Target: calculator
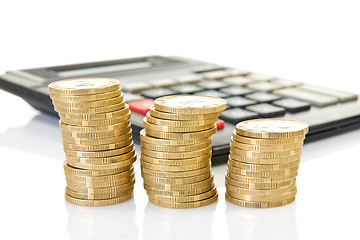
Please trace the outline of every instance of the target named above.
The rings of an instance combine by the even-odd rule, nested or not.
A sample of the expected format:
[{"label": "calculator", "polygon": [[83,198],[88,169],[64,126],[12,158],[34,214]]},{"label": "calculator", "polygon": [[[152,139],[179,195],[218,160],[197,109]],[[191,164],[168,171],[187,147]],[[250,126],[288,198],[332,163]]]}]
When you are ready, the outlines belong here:
[{"label": "calculator", "polygon": [[143,128],[142,121],[156,98],[178,94],[192,94],[221,97],[227,101],[227,109],[223,111],[216,123],[217,131],[212,138],[212,160],[214,164],[226,162],[229,151],[229,143],[236,124],[241,121],[260,118],[280,118],[300,120],[309,124],[309,130],[305,142],[311,141],[331,136],[360,127],[360,105],[357,94],[305,83],[292,80],[219,65],[177,56],[147,56],[135,58],[105,61],[30,69],[9,71],[0,77],[0,88],[21,97],[35,108],[45,113],[58,116],[49,97],[48,84],[54,81],[62,79],[88,77],[105,77],[114,78],[119,80],[126,101],[132,111],[131,121],[135,140],[139,141],[139,132]]}]

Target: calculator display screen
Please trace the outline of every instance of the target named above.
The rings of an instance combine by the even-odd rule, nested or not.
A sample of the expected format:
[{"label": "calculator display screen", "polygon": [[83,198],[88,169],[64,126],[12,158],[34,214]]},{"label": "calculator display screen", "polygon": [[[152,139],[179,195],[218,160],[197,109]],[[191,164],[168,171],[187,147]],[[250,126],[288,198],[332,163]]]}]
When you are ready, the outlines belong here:
[{"label": "calculator display screen", "polygon": [[86,75],[95,74],[107,73],[128,70],[146,68],[148,68],[152,66],[152,62],[143,61],[139,61],[141,62],[135,62],[118,64],[103,66],[85,68],[66,70],[60,70],[56,71],[59,77],[73,77]]}]

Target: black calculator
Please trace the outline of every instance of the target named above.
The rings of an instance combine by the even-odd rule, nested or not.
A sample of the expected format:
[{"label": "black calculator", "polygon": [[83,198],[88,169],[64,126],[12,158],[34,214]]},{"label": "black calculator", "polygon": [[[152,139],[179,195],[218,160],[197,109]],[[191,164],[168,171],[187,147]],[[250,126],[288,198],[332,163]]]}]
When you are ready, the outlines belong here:
[{"label": "black calculator", "polygon": [[48,84],[54,81],[62,79],[88,77],[104,77],[115,78],[119,80],[126,100],[132,111],[131,121],[135,140],[139,141],[139,133],[142,128],[142,120],[156,98],[169,95],[182,94],[191,94],[213,96],[224,98],[227,102],[227,109],[223,111],[216,124],[218,131],[212,138],[213,144],[213,163],[221,163],[227,161],[230,139],[236,123],[245,120],[261,118],[283,118],[300,120],[309,124],[309,132],[306,138],[306,142],[330,136],[360,127],[360,105],[357,94],[281,78],[228,67],[176,56],[147,56],[144,57],[49,67],[10,71],[0,77],[0,88],[21,97],[38,110],[56,116],[48,91]]}]

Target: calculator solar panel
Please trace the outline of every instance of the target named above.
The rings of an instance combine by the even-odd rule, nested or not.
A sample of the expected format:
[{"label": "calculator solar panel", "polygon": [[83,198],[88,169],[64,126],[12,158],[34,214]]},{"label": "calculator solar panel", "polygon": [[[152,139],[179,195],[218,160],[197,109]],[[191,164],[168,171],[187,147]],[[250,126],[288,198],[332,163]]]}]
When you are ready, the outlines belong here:
[{"label": "calculator solar panel", "polygon": [[221,97],[227,100],[227,108],[221,115],[216,124],[219,131],[212,137],[213,143],[213,163],[227,162],[230,139],[236,123],[245,120],[260,118],[286,118],[300,120],[309,123],[309,132],[305,142],[331,136],[360,127],[360,105],[357,94],[309,84],[302,82],[252,72],[240,69],[236,69],[205,62],[179,57],[148,56],[144,57],[59,66],[10,71],[0,77],[0,88],[22,97],[34,107],[43,112],[57,116],[52,104],[47,87],[49,83],[60,79],[84,77],[111,77],[119,80],[126,100],[129,104],[132,114],[131,120],[135,139],[139,140],[139,131],[143,128],[142,120],[156,98],[176,94],[191,94]]}]

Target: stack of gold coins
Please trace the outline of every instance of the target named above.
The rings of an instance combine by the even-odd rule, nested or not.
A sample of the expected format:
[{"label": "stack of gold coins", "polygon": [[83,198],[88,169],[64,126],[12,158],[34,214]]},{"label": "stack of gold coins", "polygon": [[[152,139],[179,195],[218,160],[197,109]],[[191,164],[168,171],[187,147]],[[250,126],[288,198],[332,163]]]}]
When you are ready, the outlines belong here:
[{"label": "stack of gold coins", "polygon": [[63,145],[66,158],[64,165],[66,180],[65,199],[72,203],[85,206],[101,206],[119,203],[132,198],[135,179],[132,165],[136,158],[135,150],[133,145],[130,118],[131,114],[128,106],[125,102],[118,80],[103,78],[82,78],[57,81],[49,85],[50,95],[56,110],[60,117],[60,127],[63,139]]},{"label": "stack of gold coins", "polygon": [[226,199],[231,203],[245,207],[266,208],[282,206],[294,202],[297,191],[296,184],[296,178],[299,166],[303,141],[308,130],[308,124],[299,121],[284,119],[258,119],[241,122],[237,124],[231,140],[230,151],[226,180]]},{"label": "stack of gold coins", "polygon": [[211,137],[216,131],[215,123],[222,110],[226,109],[226,101],[219,98],[202,96],[188,95],[179,95],[159,98],[155,100],[154,105],[147,114],[143,122],[145,129],[140,132],[141,146],[141,164],[142,176],[144,180],[144,188],[146,189],[150,202],[160,206],[172,208],[191,208],[204,206],[212,203],[217,200],[217,191],[214,185],[211,169],[211,158],[212,154],[211,145]]}]

